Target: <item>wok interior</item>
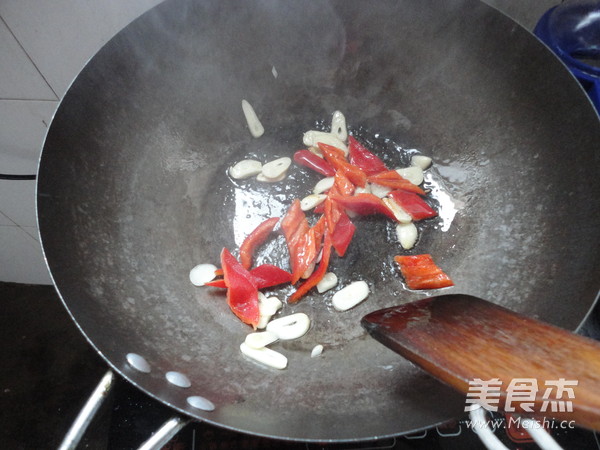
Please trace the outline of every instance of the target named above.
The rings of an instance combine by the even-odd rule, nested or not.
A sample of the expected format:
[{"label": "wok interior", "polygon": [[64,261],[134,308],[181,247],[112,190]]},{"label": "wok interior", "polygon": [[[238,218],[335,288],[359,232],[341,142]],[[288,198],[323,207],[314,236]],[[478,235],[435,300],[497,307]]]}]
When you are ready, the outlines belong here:
[{"label": "wok interior", "polygon": [[[293,166],[288,182],[264,186],[252,181],[235,183],[226,176],[227,167],[251,154],[264,162],[300,149],[302,132],[326,124],[336,108],[345,114],[352,130],[395,158],[394,148],[416,148],[435,160],[430,179],[444,187],[457,211],[447,231],[434,230],[439,221],[425,227],[416,252],[429,252],[457,283],[452,291],[473,294],[566,328],[576,328],[593,304],[597,290],[598,219],[588,212],[598,210],[597,145],[600,134],[596,115],[566,71],[530,34],[484,4],[469,2],[378,2],[366,8],[364,2],[168,1],[141,17],[106,45],[77,78],[56,115],[46,141],[38,179],[38,217],[43,246],[51,272],[62,299],[88,339],[118,371],[149,394],[190,415],[233,429],[274,437],[305,440],[358,440],[416,431],[461,413],[463,400],[367,336],[358,322],[369,311],[417,299],[428,294],[404,291],[391,259],[400,249],[388,240],[389,229],[382,219],[361,219],[347,257],[335,262],[342,283],[364,278],[373,290],[368,300],[348,313],[331,311],[330,295],[312,295],[282,313],[302,311],[312,318],[312,329],[300,340],[273,345],[290,358],[286,371],[269,370],[242,358],[238,346],[250,330],[230,314],[222,291],[191,286],[188,270],[199,262],[217,263],[221,247],[233,250],[263,217],[281,215],[294,197],[303,197],[318,178]],[[259,140],[250,137],[240,106],[244,97],[253,105],[267,131]],[[259,260],[285,263],[284,242],[280,236],[263,249]],[[143,355],[153,367],[150,374],[136,373],[124,360],[128,351]],[[169,386],[163,375],[169,370],[181,371],[193,381],[189,390]],[[214,412],[197,411],[184,401],[189,395],[202,395],[217,405]],[[316,343],[326,346],[321,358],[310,359],[310,351]]]}]

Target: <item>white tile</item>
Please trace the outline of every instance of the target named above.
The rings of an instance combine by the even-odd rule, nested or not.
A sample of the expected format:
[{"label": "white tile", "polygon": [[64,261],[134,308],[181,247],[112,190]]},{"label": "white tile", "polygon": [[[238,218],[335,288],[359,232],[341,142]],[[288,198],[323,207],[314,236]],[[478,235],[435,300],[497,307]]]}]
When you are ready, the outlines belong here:
[{"label": "white tile", "polygon": [[55,110],[58,105],[58,101],[0,100],[0,173],[23,174],[35,173],[44,138]]},{"label": "white tile", "polygon": [[0,226],[12,226],[16,225],[16,224],[0,211]]},{"label": "white tile", "polygon": [[35,181],[7,180],[0,180],[0,211],[17,225],[25,227],[37,227],[35,209]]},{"label": "white tile", "polygon": [[105,43],[126,25],[162,0],[56,0],[50,1],[28,0],[2,0],[0,4],[0,14],[56,93],[61,97],[73,79],[87,62],[100,48]]},{"label": "white tile", "polygon": [[0,281],[31,284],[52,284],[51,279],[44,260],[40,244],[22,229],[16,226],[0,226]]},{"label": "white tile", "polygon": [[18,42],[11,33],[4,22],[0,20],[0,98],[35,99],[56,99],[56,96]]}]

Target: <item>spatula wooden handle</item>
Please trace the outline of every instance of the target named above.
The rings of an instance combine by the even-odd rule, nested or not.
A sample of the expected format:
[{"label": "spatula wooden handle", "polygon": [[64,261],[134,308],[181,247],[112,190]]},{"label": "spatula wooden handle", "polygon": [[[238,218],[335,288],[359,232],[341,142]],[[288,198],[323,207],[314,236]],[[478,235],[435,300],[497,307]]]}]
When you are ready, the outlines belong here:
[{"label": "spatula wooden handle", "polygon": [[478,298],[464,295],[449,295],[425,299],[417,302],[373,312],[363,318],[362,324],[374,338],[419,366],[438,379],[470,397],[486,397],[480,392],[474,393],[475,380],[497,380],[501,383],[498,395],[487,395],[492,407],[519,414],[541,418],[554,418],[560,420],[573,420],[579,425],[600,431],[600,344],[562,329],[518,314]]}]

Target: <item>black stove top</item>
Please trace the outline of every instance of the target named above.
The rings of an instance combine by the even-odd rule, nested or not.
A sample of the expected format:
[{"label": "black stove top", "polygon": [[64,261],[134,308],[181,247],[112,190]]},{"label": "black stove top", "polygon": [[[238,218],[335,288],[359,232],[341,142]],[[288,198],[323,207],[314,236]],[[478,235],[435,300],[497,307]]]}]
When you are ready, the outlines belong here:
[{"label": "black stove top", "polygon": [[[2,301],[0,332],[4,346],[2,351],[0,413],[0,448],[13,449],[36,449],[57,448],[80,409],[107,369],[106,364],[87,343],[69,317],[52,287],[0,283],[0,297]],[[465,416],[460,420],[413,435],[365,443],[327,444],[285,442],[238,433],[197,422],[190,424],[164,448],[175,450],[224,449],[360,449],[370,448],[399,449],[479,449],[484,448],[476,435],[468,428]],[[159,426],[174,414],[170,409],[148,397],[125,381],[119,380],[81,441],[79,448],[92,450],[135,449],[149,437]],[[576,428],[569,430],[553,430],[553,437],[566,449],[600,449],[599,441],[595,433]],[[508,448],[524,450],[538,448],[526,435],[513,427],[507,427],[504,416],[497,415],[498,430],[496,434]],[[598,308],[596,308],[581,333],[598,339]]]}]

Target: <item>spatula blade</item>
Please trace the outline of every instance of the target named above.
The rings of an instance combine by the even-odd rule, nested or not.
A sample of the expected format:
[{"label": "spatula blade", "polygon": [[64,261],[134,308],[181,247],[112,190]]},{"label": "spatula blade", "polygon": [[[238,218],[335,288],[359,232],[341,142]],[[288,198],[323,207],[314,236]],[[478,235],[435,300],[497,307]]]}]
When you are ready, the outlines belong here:
[{"label": "spatula blade", "polygon": [[[415,302],[370,313],[362,319],[362,325],[377,340],[419,366],[441,381],[465,394],[469,393],[469,383],[477,384],[476,380],[500,380],[499,393],[489,406],[492,410],[495,404],[499,409],[531,416],[576,421],[579,425],[598,430],[600,426],[600,344],[567,331],[521,315],[486,301],[470,296],[457,294],[428,298]],[[565,380],[570,391],[560,391],[553,382]],[[522,392],[524,387],[529,386],[526,398]],[[521,397],[515,398],[517,393],[521,393]]]}]

